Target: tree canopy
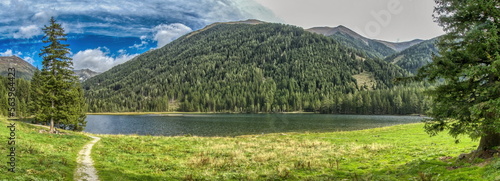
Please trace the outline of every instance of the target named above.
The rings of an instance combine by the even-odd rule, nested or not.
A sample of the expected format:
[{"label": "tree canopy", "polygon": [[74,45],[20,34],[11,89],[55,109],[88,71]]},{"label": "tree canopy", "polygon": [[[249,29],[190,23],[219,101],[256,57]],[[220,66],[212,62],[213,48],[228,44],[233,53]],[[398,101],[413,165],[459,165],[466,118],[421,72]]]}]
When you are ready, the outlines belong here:
[{"label": "tree canopy", "polygon": [[481,138],[478,151],[490,150],[500,145],[500,28],[500,0],[474,0],[470,1],[456,0],[436,0],[435,19],[446,31],[446,35],[440,38],[438,45],[440,56],[434,57],[433,62],[423,67],[417,74],[420,79],[440,82],[439,86],[429,91],[434,101],[430,114],[434,119],[426,121],[426,130],[433,135],[441,131],[448,130],[450,135],[456,137],[463,134],[475,139]]}]

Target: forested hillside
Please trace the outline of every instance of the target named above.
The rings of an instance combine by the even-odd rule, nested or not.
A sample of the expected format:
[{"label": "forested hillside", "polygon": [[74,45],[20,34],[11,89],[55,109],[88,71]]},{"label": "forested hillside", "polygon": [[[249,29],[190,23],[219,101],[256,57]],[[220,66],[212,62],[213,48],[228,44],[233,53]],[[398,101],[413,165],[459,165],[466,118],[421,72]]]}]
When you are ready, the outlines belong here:
[{"label": "forested hillside", "polygon": [[386,58],[385,57],[385,61],[389,62],[398,66],[412,73],[416,73],[419,68],[423,66],[432,61],[432,54],[438,55],[438,51],[436,45],[435,45],[438,38],[433,38],[435,39],[428,40],[420,43],[398,53],[392,55]]},{"label": "forested hillside", "polygon": [[405,75],[404,70],[378,59],[367,58],[362,50],[348,48],[335,40],[318,34],[308,32],[300,28],[288,25],[266,23],[253,25],[248,24],[218,23],[184,36],[160,49],[148,52],[84,82],[84,87],[91,112],[152,111],[165,111],[244,112],[318,111],[333,98],[353,95],[362,90],[379,90],[393,87],[392,79]]},{"label": "forested hillside", "polygon": [[334,28],[326,27],[319,27],[313,28],[306,30],[308,31],[324,35],[330,37],[334,39],[345,46],[364,51],[366,56],[372,58],[383,58],[390,55],[397,53],[395,50],[378,41],[366,38],[353,31],[346,27],[342,26],[339,26]]}]

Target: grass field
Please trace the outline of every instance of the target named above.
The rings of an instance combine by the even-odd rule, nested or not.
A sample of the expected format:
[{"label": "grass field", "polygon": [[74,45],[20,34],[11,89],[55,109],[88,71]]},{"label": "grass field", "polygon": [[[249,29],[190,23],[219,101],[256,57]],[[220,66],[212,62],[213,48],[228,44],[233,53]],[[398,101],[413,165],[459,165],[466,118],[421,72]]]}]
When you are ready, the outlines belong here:
[{"label": "grass field", "polygon": [[471,152],[478,144],[464,137],[459,144],[454,144],[454,139],[444,134],[431,138],[422,130],[423,124],[409,124],[397,126],[357,131],[325,133],[288,133],[231,137],[173,137],[101,135],[103,139],[95,145],[93,155],[99,175],[103,180],[340,180],[344,179],[351,180],[500,180],[500,163],[499,158],[480,163],[482,159],[472,163],[456,161],[458,154]]},{"label": "grass field", "polygon": [[[80,133],[68,132],[64,134],[48,134],[42,130],[47,130],[44,128],[30,125],[16,121],[9,121],[4,118],[0,118],[0,161],[0,180],[73,180],[73,174],[77,164],[76,163],[77,154],[86,142],[90,141],[90,138]],[[10,128],[6,127],[15,122],[15,142],[15,153],[16,165],[15,174],[7,170],[11,167],[7,164],[9,158],[11,145],[8,144],[10,136]]]},{"label": "grass field", "polygon": [[[101,180],[500,180],[500,158],[470,162],[457,161],[456,157],[462,153],[467,153],[476,148],[478,143],[462,137],[460,144],[455,144],[453,139],[445,134],[430,138],[422,129],[423,124],[408,124],[403,125],[357,131],[322,133],[285,133],[231,137],[172,137],[108,135],[99,135],[102,139],[94,146],[92,157]],[[91,139],[80,133],[68,132],[62,135],[39,133],[42,128],[16,122],[16,173],[9,173],[7,163],[10,145],[7,144],[10,132],[7,127],[12,122],[0,117],[0,137],[5,140],[0,142],[0,180],[71,180],[76,166],[77,152]]]}]

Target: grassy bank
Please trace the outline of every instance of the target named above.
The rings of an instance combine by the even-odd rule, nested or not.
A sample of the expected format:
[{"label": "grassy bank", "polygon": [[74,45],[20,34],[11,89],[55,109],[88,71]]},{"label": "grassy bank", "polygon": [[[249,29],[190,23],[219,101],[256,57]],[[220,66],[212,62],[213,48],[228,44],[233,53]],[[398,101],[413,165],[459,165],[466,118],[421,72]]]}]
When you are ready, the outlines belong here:
[{"label": "grassy bank", "polygon": [[[74,171],[76,167],[76,160],[77,154],[84,144],[91,139],[79,133],[69,132],[59,135],[43,133],[46,128],[38,127],[15,121],[7,121],[3,116],[0,120],[0,161],[0,180],[72,180]],[[10,167],[7,163],[9,159],[11,145],[8,144],[10,136],[10,128],[6,127],[15,122],[15,143],[16,174],[8,171]]]},{"label": "grassy bank", "polygon": [[500,162],[498,158],[487,162],[479,163],[458,162],[455,158],[461,153],[469,152],[477,147],[477,143],[462,137],[460,144],[455,144],[452,138],[444,134],[434,137],[430,137],[422,130],[423,124],[411,124],[390,127],[348,132],[320,133],[294,133],[244,136],[236,137],[168,137],[102,135],[102,140],[95,145],[93,155],[99,175],[103,180],[258,180],[336,180],[340,179],[357,180],[500,180]]}]

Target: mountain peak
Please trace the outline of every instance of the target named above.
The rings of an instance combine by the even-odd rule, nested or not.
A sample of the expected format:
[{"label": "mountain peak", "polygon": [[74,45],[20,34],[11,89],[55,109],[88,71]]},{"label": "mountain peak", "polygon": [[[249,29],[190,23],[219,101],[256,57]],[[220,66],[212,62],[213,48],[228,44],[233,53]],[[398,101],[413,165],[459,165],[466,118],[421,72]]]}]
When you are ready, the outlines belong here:
[{"label": "mountain peak", "polygon": [[203,28],[196,31],[194,31],[189,34],[188,34],[186,38],[188,38],[199,33],[207,30],[217,25],[224,24],[244,24],[255,25],[268,23],[263,21],[255,19],[248,19],[246,20],[239,21],[225,22],[217,22],[209,25]]},{"label": "mountain peak", "polygon": [[251,25],[259,24],[268,23],[260,20],[254,19],[248,19],[246,20],[233,22],[233,23],[248,24],[253,24]]},{"label": "mountain peak", "polygon": [[23,78],[29,80],[33,75],[36,69],[34,66],[22,59],[16,56],[0,56],[0,69],[1,75],[7,75],[8,68],[15,68],[17,78]]},{"label": "mountain peak", "polygon": [[420,43],[426,40],[416,39],[414,39],[414,40],[403,42],[397,42],[397,43],[380,40],[375,40],[398,52],[400,52],[411,47]]},{"label": "mountain peak", "polygon": [[78,76],[80,81],[84,81],[90,78],[100,74],[99,72],[96,72],[89,69],[82,69],[80,70],[74,70],[76,76]]},{"label": "mountain peak", "polygon": [[327,36],[331,36],[335,34],[340,33],[346,34],[357,39],[359,39],[366,42],[369,39],[360,35],[354,31],[342,25],[340,25],[336,27],[315,27],[305,30],[307,31],[315,33],[320,34]]}]

